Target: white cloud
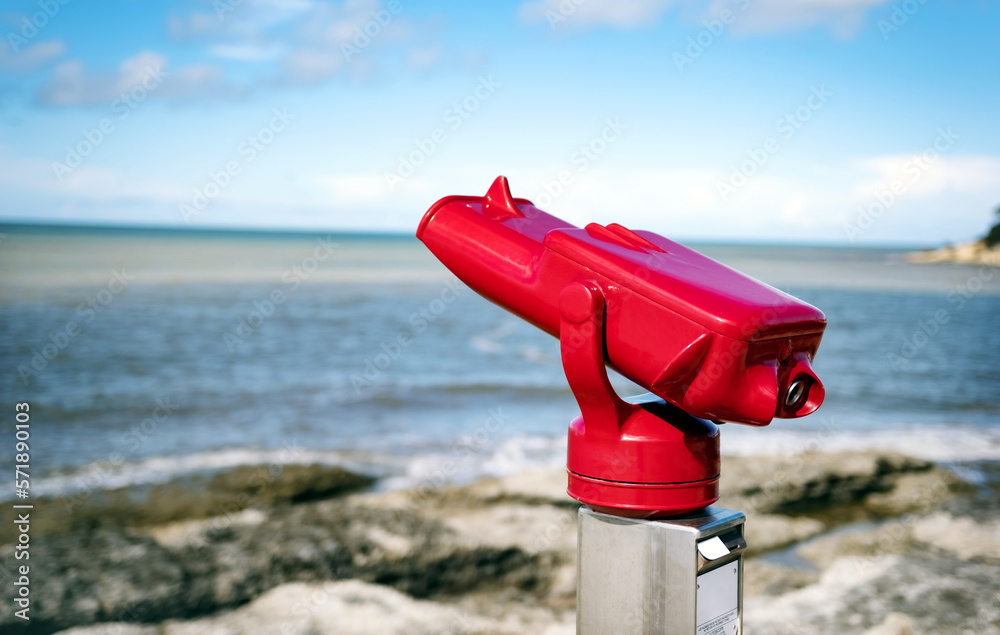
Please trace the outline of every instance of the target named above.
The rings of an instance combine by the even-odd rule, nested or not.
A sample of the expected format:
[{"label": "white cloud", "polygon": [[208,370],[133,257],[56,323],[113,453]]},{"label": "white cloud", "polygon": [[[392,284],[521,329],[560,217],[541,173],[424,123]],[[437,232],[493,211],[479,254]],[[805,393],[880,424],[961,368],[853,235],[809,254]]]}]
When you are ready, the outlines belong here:
[{"label": "white cloud", "polygon": [[[229,82],[221,65],[203,62],[172,69],[163,55],[145,51],[123,61],[117,69],[88,68],[80,59],[70,59],[58,65],[35,96],[38,103],[48,106],[67,107],[108,104],[137,88],[157,68],[167,76],[148,96],[175,100],[239,98],[261,88],[313,84],[325,81],[349,68],[357,75],[367,75],[373,67],[373,49],[395,44],[413,48],[404,56],[411,67],[425,69],[437,62],[437,52],[413,42],[421,32],[401,12],[391,13],[383,0],[345,0],[341,2],[319,2],[312,0],[246,0],[238,4],[220,3],[232,11],[198,11],[167,19],[168,34],[179,41],[205,43],[207,56],[257,65],[261,71],[242,83]],[[57,40],[35,43],[16,53],[5,40],[0,43],[0,71],[29,74],[56,60],[64,54],[65,44]]]},{"label": "white cloud", "polygon": [[[653,168],[642,170],[601,169],[600,175],[576,176],[566,192],[542,208],[577,224],[595,221],[603,223],[618,222],[635,229],[648,229],[668,236],[693,237],[727,240],[808,237],[813,240],[836,227],[838,207],[836,187],[828,184],[805,182],[780,173],[755,175],[746,186],[724,201],[718,193],[718,184],[728,178],[725,172],[705,167],[687,168]],[[537,193],[530,196],[538,204],[546,201],[542,188],[536,188]]]},{"label": "white cloud", "polygon": [[102,167],[80,166],[61,180],[56,178],[51,163],[34,159],[0,157],[0,186],[13,191],[29,192],[39,195],[64,197],[76,200],[80,199],[103,202],[127,199],[158,200],[175,200],[179,194],[186,191],[182,185],[157,178],[145,178]]},{"label": "white cloud", "polygon": [[194,12],[186,16],[171,16],[167,21],[167,33],[174,38],[180,40],[205,36],[219,31],[222,27],[222,20],[216,15],[205,12]]},{"label": "white cloud", "polygon": [[522,4],[518,9],[519,18],[527,22],[547,22],[554,27],[564,24],[568,26],[582,29],[594,26],[608,26],[625,29],[649,25],[659,19],[663,12],[674,3],[673,0],[531,0]]},{"label": "white cloud", "polygon": [[321,4],[310,0],[244,0],[240,3],[226,2],[213,3],[215,11],[196,11],[184,16],[171,16],[167,23],[168,33],[177,40],[187,40],[225,36],[236,37],[245,42],[264,39],[268,30],[295,22],[316,9]]},{"label": "white cloud", "polygon": [[422,49],[412,42],[423,32],[406,19],[405,8],[392,12],[384,0],[345,0],[341,2],[317,2],[310,0],[247,0],[228,11],[216,13],[200,11],[184,16],[172,16],[168,22],[168,32],[177,40],[209,42],[208,53],[217,57],[253,63],[266,63],[277,60],[284,75],[274,77],[274,67],[267,66],[251,83],[264,86],[312,84],[324,81],[347,70],[364,75],[372,67],[375,50],[390,45],[414,46],[414,52],[408,53],[409,61],[415,54],[424,67],[436,60],[418,53]]},{"label": "white cloud", "polygon": [[[876,202],[873,188],[885,188],[912,157],[894,155],[836,162],[849,168],[833,174],[822,165],[810,166],[770,164],[725,201],[718,194],[717,185],[727,172],[706,166],[638,169],[601,164],[585,174],[575,173],[569,185],[555,197],[547,194],[545,184],[555,179],[560,166],[520,166],[508,171],[514,196],[531,199],[541,208],[574,224],[619,222],[634,229],[648,229],[676,240],[791,241],[847,242],[845,227]],[[411,230],[424,210],[440,197],[453,194],[483,195],[498,172],[507,172],[504,164],[439,162],[390,189],[383,172],[347,171],[305,175],[289,182],[263,172],[224,192],[197,222],[209,224],[327,226],[356,229]],[[933,244],[972,238],[983,233],[1000,197],[1000,156],[955,155],[942,157],[935,170],[892,201],[873,221],[864,223],[857,242],[865,243],[903,242]],[[158,175],[86,164],[58,183],[48,162],[14,157],[0,151],[0,187],[12,195],[53,202],[47,209],[68,205],[93,218],[111,218],[117,209],[147,220],[178,222],[177,205],[191,196],[191,182],[173,182]]]},{"label": "white cloud", "polygon": [[340,52],[307,50],[300,49],[292,52],[283,59],[283,66],[286,72],[286,80],[294,84],[308,84],[322,81],[337,73],[343,66],[344,60]]},{"label": "white cloud", "polygon": [[[854,35],[861,27],[869,10],[893,0],[751,0],[745,10],[734,24],[734,31],[740,33],[770,33],[801,29],[819,25],[827,27],[837,35],[843,37]],[[709,10],[709,15],[717,15],[719,10],[730,3],[716,1],[714,10]]]},{"label": "white cloud", "polygon": [[144,97],[183,99],[198,97],[229,97],[239,95],[239,89],[225,84],[222,70],[216,66],[202,63],[194,64],[174,70],[170,69],[167,58],[159,53],[145,51],[123,61],[116,71],[89,71],[80,60],[71,60],[58,65],[49,79],[37,92],[36,99],[41,104],[60,107],[98,105],[106,105],[140,90]]},{"label": "white cloud", "polygon": [[993,192],[1000,201],[1000,157],[985,155],[918,154],[909,155],[889,155],[866,158],[859,161],[859,165],[867,172],[865,179],[859,182],[852,192],[858,199],[871,198],[874,193],[892,189],[894,183],[903,190],[903,195],[929,197],[951,192],[958,193]]},{"label": "white cloud", "polygon": [[[761,238],[777,233],[792,237],[801,230],[830,233],[839,229],[839,219],[831,217],[824,201],[834,201],[835,187],[816,188],[815,184],[797,182],[777,177],[758,177],[738,196],[725,203],[716,193],[717,183],[725,174],[708,168],[601,170],[599,175],[574,173],[571,182],[553,197],[545,185],[555,181],[560,168],[540,173],[536,167],[508,173],[514,196],[531,200],[541,209],[580,226],[593,222],[618,222],[633,228],[656,231],[668,236],[714,236],[727,239]],[[423,210],[440,197],[453,194],[483,195],[499,170],[495,165],[471,164],[451,164],[410,177],[390,189],[383,174],[363,173],[328,175],[312,179],[322,190],[321,196],[336,206],[344,205],[382,211],[397,210]]]},{"label": "white cloud", "polygon": [[249,44],[218,44],[209,47],[208,52],[210,55],[226,59],[241,61],[251,61],[249,62],[272,60],[281,56],[282,52],[282,47],[275,45],[262,46]]},{"label": "white cloud", "polygon": [[56,187],[56,191],[73,197],[101,201],[129,199],[150,200],[174,200],[183,190],[179,184],[156,178],[140,178],[112,169],[82,166],[65,178],[61,185]]},{"label": "white cloud", "polygon": [[0,44],[0,72],[10,72],[22,76],[31,74],[53,62],[65,52],[65,44],[59,40],[50,40],[32,43],[16,50],[12,43],[6,39],[1,39]]},{"label": "white cloud", "polygon": [[407,64],[411,67],[418,70],[426,70],[435,66],[439,61],[441,57],[441,51],[439,47],[435,46],[429,46],[425,47],[412,48],[407,55]]},{"label": "white cloud", "polygon": [[846,205],[842,215],[845,235],[858,240],[882,242],[906,239],[932,245],[969,240],[982,235],[988,225],[990,214],[1000,200],[1000,157],[985,155],[921,154],[910,155],[888,155],[865,158],[856,162],[858,177],[846,193]]},{"label": "white cloud", "polygon": [[[561,167],[532,165],[507,172],[514,196],[531,199],[540,208],[574,224],[619,222],[634,229],[646,229],[677,239],[751,241],[848,242],[845,226],[856,221],[859,212],[876,202],[873,187],[885,187],[885,181],[906,162],[907,157],[879,157],[851,162],[836,162],[849,168],[831,171],[828,165],[774,164],[749,179],[746,185],[723,201],[717,186],[729,176],[725,170],[707,167],[625,169],[608,165],[595,166],[585,174],[574,173],[571,182],[553,197],[550,193]],[[950,240],[967,240],[979,235],[1000,198],[1000,156],[946,156],[918,185],[893,200],[886,211],[856,240],[871,243],[940,243]],[[424,210],[436,199],[451,194],[482,195],[502,168],[494,164],[451,164],[430,168],[400,183],[393,192],[379,185],[380,175],[355,175],[339,186],[356,194],[352,201],[375,210]]]},{"label": "white cloud", "polygon": [[695,23],[718,17],[724,9],[736,15],[732,28],[737,33],[769,33],[806,28],[819,25],[828,27],[839,36],[853,35],[862,24],[868,11],[892,0],[528,0],[518,7],[518,16],[527,23],[546,22],[554,29],[563,27],[580,30],[601,26],[623,29],[630,29],[653,25],[672,7],[688,9],[687,15],[696,16]]},{"label": "white cloud", "polygon": [[330,194],[329,204],[336,206],[345,206],[384,202],[390,199],[386,181],[382,175],[361,173],[357,174],[338,174],[316,177],[316,184]]},{"label": "white cloud", "polygon": [[545,182],[521,184],[522,194],[547,210],[575,222],[599,221],[604,223],[614,221],[614,216],[646,219],[659,217],[668,210],[670,215],[693,216],[712,208],[717,202],[713,192],[716,175],[712,170],[693,168],[689,169],[602,170],[599,178],[587,178],[575,173],[563,193],[551,195],[552,187]]}]

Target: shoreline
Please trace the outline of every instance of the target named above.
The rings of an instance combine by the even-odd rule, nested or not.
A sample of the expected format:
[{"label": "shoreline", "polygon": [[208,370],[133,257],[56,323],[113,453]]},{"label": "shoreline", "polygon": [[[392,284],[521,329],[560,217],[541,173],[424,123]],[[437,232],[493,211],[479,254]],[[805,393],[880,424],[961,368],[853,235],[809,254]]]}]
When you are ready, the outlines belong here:
[{"label": "shoreline", "polygon": [[[576,503],[566,496],[563,470],[535,469],[454,487],[373,491],[373,480],[332,466],[287,466],[277,476],[269,466],[237,468],[200,481],[171,482],[143,501],[135,492],[106,491],[67,513],[64,522],[33,525],[32,631],[93,635],[114,631],[125,635],[259,632],[320,633],[574,633]],[[879,633],[989,631],[1000,627],[989,609],[1000,589],[1000,461],[977,461],[972,484],[941,465],[888,452],[857,451],[775,456],[726,456],[719,505],[747,511],[746,622],[748,631],[818,633],[831,631]],[[889,590],[910,584],[915,575],[926,581],[917,600],[898,597]],[[62,513],[49,501],[37,500],[38,521]],[[0,553],[7,558],[13,546],[5,536]],[[0,628],[14,624],[3,615]]]},{"label": "shoreline", "polygon": [[[291,469],[299,479],[311,471],[338,468],[373,480],[372,486],[379,491],[414,488],[424,484],[464,486],[484,478],[502,478],[522,471],[561,466],[565,459],[565,436],[518,435],[482,452],[465,455],[456,462],[453,447],[442,446],[414,456],[346,450],[305,449],[294,445],[272,450],[255,447],[227,447],[182,456],[154,455],[139,457],[113,465],[107,460],[60,467],[32,481],[33,495],[45,499],[70,499],[72,506],[94,497],[140,493],[161,488],[205,486],[218,476],[268,466]],[[773,423],[765,436],[754,428],[735,424],[724,429],[722,447],[723,465],[731,458],[755,456],[767,459],[786,457],[822,447],[825,451],[895,453],[942,464],[1000,461],[1000,431],[975,423],[945,425],[933,423],[846,427],[829,422],[817,427],[796,429]],[[535,450],[544,445],[544,452],[494,471],[482,469],[485,463],[496,462],[497,457],[520,452],[526,445]],[[16,501],[11,491],[0,502]]]},{"label": "shoreline", "polygon": [[949,245],[938,248],[905,253],[905,261],[912,264],[936,264],[947,263],[973,265],[1000,266],[1000,244],[988,249],[984,240],[977,240]]}]

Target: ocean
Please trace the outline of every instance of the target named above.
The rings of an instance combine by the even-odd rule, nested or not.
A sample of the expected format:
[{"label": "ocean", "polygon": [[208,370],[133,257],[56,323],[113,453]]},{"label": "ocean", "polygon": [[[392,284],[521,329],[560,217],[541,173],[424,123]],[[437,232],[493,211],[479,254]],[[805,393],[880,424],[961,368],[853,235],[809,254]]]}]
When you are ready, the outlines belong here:
[{"label": "ocean", "polygon": [[[1,466],[14,464],[14,403],[30,402],[32,495],[70,495],[81,490],[163,482],[181,476],[258,463],[320,463],[340,465],[380,477],[379,488],[458,482],[565,462],[565,427],[578,410],[561,371],[557,341],[476,295],[458,281],[414,238],[399,236],[69,228],[7,225],[0,227],[0,358],[4,364]],[[820,449],[883,448],[953,464],[1000,459],[1000,272],[987,267],[905,264],[902,249],[783,246],[690,245],[712,257],[809,302],[825,312],[829,324],[813,368],[826,385],[826,402],[815,415],[758,429],[728,423],[722,430],[723,454],[768,454]],[[614,381],[622,394],[644,392],[619,377]]]}]

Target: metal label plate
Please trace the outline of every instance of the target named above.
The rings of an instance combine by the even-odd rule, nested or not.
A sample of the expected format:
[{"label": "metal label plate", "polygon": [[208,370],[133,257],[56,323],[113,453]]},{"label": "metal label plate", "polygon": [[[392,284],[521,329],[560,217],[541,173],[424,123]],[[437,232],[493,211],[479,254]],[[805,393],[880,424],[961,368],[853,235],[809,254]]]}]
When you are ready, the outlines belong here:
[{"label": "metal label plate", "polygon": [[697,576],[697,596],[696,601],[697,635],[739,635],[739,594],[740,572],[738,559],[711,571]]}]

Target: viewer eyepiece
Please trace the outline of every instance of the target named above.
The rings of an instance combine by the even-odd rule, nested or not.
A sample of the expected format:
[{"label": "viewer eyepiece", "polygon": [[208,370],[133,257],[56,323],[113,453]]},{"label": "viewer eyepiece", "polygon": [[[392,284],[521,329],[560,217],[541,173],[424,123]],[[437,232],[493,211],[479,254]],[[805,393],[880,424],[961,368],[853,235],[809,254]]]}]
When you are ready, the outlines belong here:
[{"label": "viewer eyepiece", "polygon": [[792,382],[786,392],[784,403],[785,407],[790,410],[796,410],[801,406],[808,394],[808,380],[800,377]]}]

